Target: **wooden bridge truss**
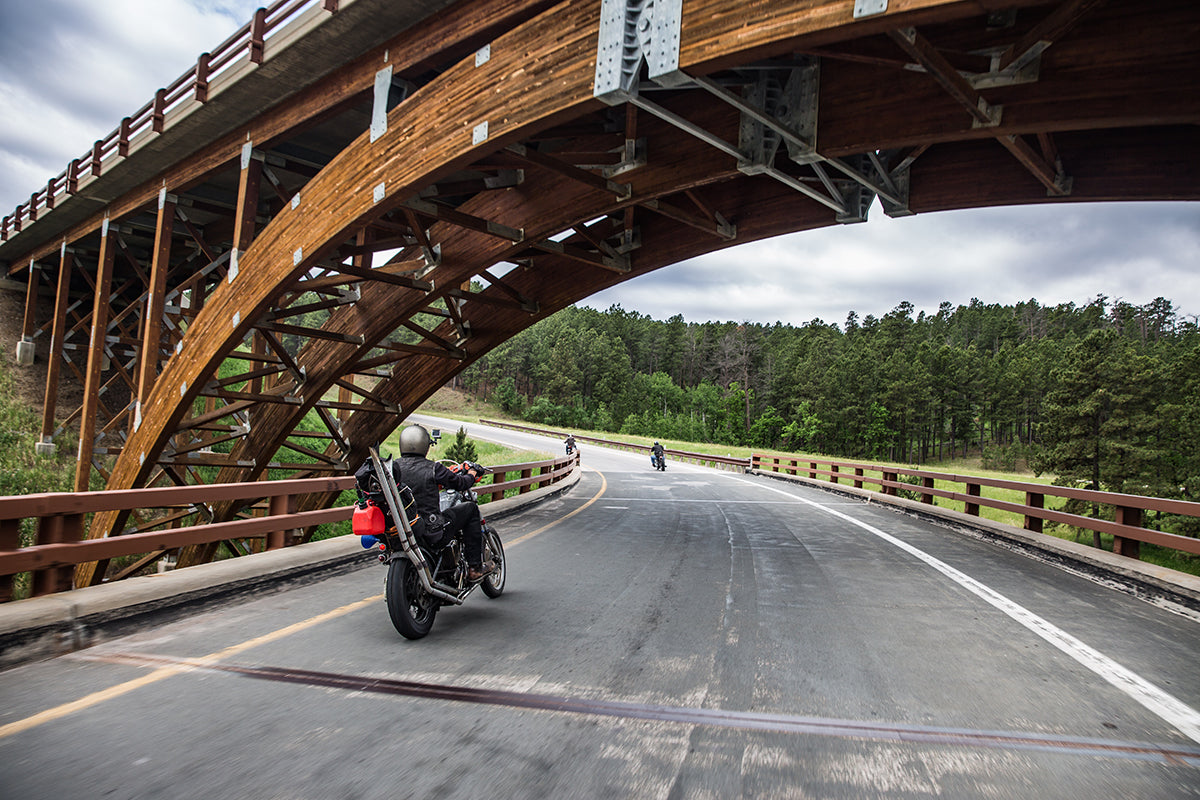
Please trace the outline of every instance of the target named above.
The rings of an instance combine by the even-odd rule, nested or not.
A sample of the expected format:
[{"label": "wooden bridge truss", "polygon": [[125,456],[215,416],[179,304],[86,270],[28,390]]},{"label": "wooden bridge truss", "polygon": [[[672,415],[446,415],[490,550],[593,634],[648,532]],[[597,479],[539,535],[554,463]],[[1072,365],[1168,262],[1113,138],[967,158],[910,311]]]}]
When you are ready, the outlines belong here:
[{"label": "wooden bridge truss", "polygon": [[[1200,120],[1200,7],[1192,0],[770,0],[734,3],[724,0],[459,0],[336,66],[304,88],[247,107],[232,91],[201,99],[200,64],[194,74],[192,104],[242,114],[236,126],[200,142],[175,135],[176,158],[153,154],[153,137],[172,135],[170,110],[138,142],[125,131],[125,162],[151,164],[140,183],[113,170],[117,194],[93,211],[80,196],[105,187],[100,155],[82,177],[77,163],[2,223],[0,253],[10,278],[27,281],[25,331],[19,355],[28,360],[38,334],[50,333],[43,447],[67,424],[80,426],[78,490],[97,469],[110,488],[306,477],[346,472],[415,407],[475,359],[535,322],[603,288],[699,254],[779,234],[863,220],[876,198],[889,216],[1014,203],[1198,199],[1197,124]],[[79,409],[57,409],[57,388],[64,365],[85,385]],[[34,323],[42,272],[54,290],[52,321],[41,331]],[[375,0],[320,4],[313,14],[365,15]],[[97,514],[91,538],[127,531],[124,513]],[[273,63],[260,27],[246,59],[264,70]],[[202,511],[213,520],[231,519],[246,504],[218,501]],[[333,500],[328,494],[307,496],[296,510],[318,509]],[[80,584],[102,580],[104,564],[79,570]],[[210,546],[186,553],[181,564],[211,557]]]}]

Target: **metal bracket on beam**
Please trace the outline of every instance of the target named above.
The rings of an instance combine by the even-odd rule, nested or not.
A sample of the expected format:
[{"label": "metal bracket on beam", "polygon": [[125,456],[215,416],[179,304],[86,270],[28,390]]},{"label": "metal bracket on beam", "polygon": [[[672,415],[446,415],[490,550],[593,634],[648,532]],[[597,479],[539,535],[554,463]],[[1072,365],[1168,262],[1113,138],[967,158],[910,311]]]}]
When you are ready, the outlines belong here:
[{"label": "metal bracket on beam", "polygon": [[911,216],[915,213],[909,208],[908,203],[910,180],[910,172],[909,165],[905,164],[889,173],[890,178],[898,193],[903,199],[903,204],[895,203],[884,197],[880,196],[880,202],[884,212],[888,216],[894,218]]},{"label": "metal bracket on beam", "polygon": [[888,7],[888,0],[855,0],[853,12],[853,17],[855,20],[871,16],[875,16],[886,12]]},{"label": "metal bracket on beam", "polygon": [[[837,222],[845,224],[866,222],[870,206],[876,195],[859,183],[850,183],[842,193],[843,209],[835,218]],[[850,165],[858,168],[860,172],[864,172],[866,157],[859,155],[842,160]]]},{"label": "metal bracket on beam", "polygon": [[648,164],[647,153],[647,140],[643,137],[638,139],[626,140],[621,148],[622,160],[616,164],[599,166],[599,172],[606,178],[612,178]]},{"label": "metal bracket on beam", "polygon": [[690,79],[680,71],[678,66],[682,12],[682,0],[602,0],[602,4],[593,95],[611,106],[626,102],[636,93],[643,62],[647,68],[649,78],[665,88],[689,83]]}]

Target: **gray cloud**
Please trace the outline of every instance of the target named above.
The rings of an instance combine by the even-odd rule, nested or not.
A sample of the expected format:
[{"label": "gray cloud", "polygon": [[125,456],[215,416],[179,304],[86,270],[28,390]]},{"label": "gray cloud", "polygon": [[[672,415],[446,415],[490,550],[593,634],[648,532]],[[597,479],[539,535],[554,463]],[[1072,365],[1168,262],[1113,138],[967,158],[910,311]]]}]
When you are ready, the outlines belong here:
[{"label": "gray cloud", "polygon": [[32,3],[15,0],[0,0],[0,105],[0,213],[6,214],[65,168],[70,159],[83,155],[96,139],[103,137],[151,99],[156,91],[189,68],[201,52],[215,46],[247,21],[259,3],[249,0],[206,3],[175,0],[42,0]]}]

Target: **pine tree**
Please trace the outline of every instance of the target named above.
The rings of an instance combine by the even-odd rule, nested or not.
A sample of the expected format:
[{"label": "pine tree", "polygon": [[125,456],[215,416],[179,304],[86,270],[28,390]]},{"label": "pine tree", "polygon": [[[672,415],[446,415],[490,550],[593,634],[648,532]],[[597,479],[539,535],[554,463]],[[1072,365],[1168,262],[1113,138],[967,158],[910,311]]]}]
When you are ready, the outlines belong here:
[{"label": "pine tree", "polygon": [[475,443],[467,437],[466,429],[461,427],[457,430],[455,441],[446,449],[446,458],[450,459],[457,462],[470,461],[476,461],[478,457],[476,450]]}]

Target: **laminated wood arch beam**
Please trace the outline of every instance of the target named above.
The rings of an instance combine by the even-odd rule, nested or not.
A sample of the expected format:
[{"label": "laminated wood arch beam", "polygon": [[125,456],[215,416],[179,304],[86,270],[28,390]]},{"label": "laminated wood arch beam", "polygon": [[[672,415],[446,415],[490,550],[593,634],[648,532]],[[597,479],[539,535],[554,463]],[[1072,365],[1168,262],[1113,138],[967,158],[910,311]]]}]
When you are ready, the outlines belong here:
[{"label": "laminated wood arch beam", "polygon": [[[369,264],[347,266],[345,275],[359,281],[354,302],[328,304],[334,308],[321,334],[293,357],[275,353],[280,393],[297,401],[254,403],[241,397],[231,415],[249,411],[250,425],[223,468],[221,480],[251,479],[275,456],[308,410],[334,407],[322,399],[334,387],[346,388],[346,374],[394,361],[396,365],[342,424],[325,462],[353,461],[403,414],[478,357],[536,320],[616,283],[688,257],[767,236],[834,224],[840,219],[794,185],[853,190],[842,173],[812,174],[782,158],[772,166],[787,182],[739,167],[739,158],[711,144],[714,139],[738,146],[742,116],[699,90],[654,88],[653,106],[671,116],[607,108],[593,96],[600,3],[564,2],[491,41],[488,60],[469,57],[440,74],[387,114],[387,129],[373,141],[366,132],[330,160],[239,254],[237,274],[221,282],[192,321],[181,349],[164,368],[111,473],[111,488],[144,484],[221,365],[308,273],[353,254]],[[1192,138],[1200,117],[1195,48],[1185,34],[1197,14],[1184,0],[1154,0],[1158,13],[1175,18],[1178,35],[1165,44],[1154,67],[1136,74],[1106,69],[1095,57],[1096,42],[1115,43],[1137,4],[1110,2],[1118,10],[1049,50],[1058,52],[1057,72],[1045,64],[1031,88],[1019,84],[977,89],[1005,109],[997,124],[982,130],[930,76],[905,68],[906,53],[889,39],[890,30],[941,24],[927,39],[953,60],[972,47],[1001,44],[1019,37],[987,31],[978,2],[892,0],[895,13],[856,21],[849,1],[726,3],[715,0],[684,1],[679,67],[689,77],[722,76],[731,86],[754,70],[785,67],[800,57],[821,57],[821,158],[852,159],[865,154],[913,169],[906,173],[908,212],[1047,201],[1045,183],[996,139],[1036,143],[1044,159],[1049,154],[1071,167],[1074,199],[1184,199],[1198,196]],[[400,244],[411,240],[413,263],[428,263],[409,278],[373,280],[361,231],[377,224]],[[570,153],[606,152],[603,135],[632,131],[648,155],[611,175]],[[638,250],[571,232],[598,218],[634,220]],[[428,340],[380,354],[373,349],[398,328],[447,305],[441,320],[421,324]],[[486,285],[477,299],[463,285],[505,262],[523,265]],[[116,515],[98,515],[90,535],[106,535],[120,527]],[[480,175],[506,169],[506,180],[474,194]],[[1007,3],[1048,14],[1056,7],[1038,2]],[[348,291],[341,277],[320,284],[325,292]],[[629,272],[604,267],[617,254],[628,259]]]}]

